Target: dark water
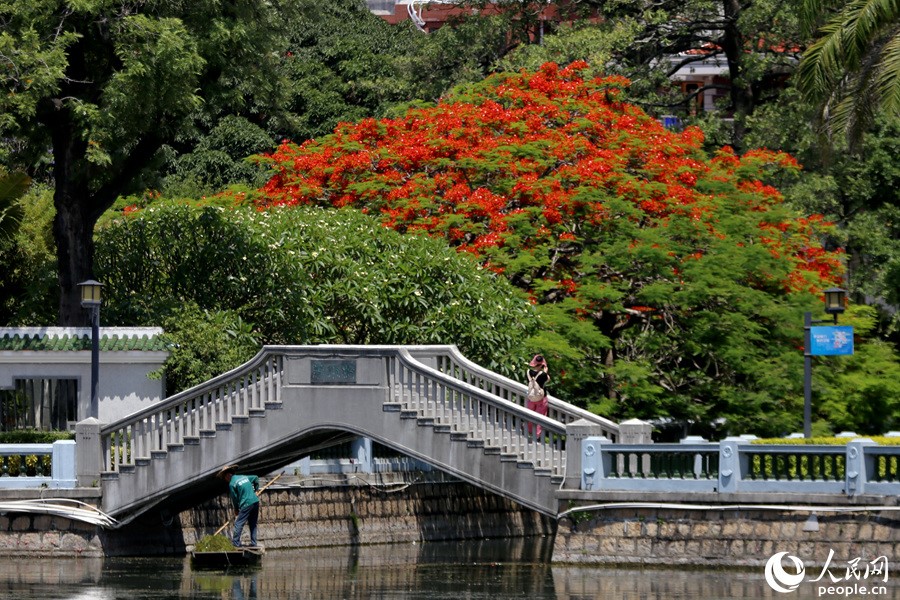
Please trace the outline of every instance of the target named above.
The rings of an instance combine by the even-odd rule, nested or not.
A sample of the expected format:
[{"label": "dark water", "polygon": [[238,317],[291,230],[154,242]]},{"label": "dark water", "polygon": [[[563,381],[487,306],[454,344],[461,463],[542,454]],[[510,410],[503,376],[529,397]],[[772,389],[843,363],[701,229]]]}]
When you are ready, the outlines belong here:
[{"label": "dark water", "polygon": [[[812,582],[792,593],[780,594],[768,588],[761,570],[633,569],[549,565],[549,539],[518,539],[482,542],[437,543],[268,551],[259,566],[239,569],[194,570],[188,558],[41,559],[0,559],[0,598],[27,600],[79,599],[86,600],[193,598],[223,600],[354,599],[415,600],[547,600],[551,599],[674,600],[687,599],[724,600],[758,598],[781,598],[796,600],[860,596],[820,595]],[[900,588],[889,581],[883,598],[900,598]]]}]

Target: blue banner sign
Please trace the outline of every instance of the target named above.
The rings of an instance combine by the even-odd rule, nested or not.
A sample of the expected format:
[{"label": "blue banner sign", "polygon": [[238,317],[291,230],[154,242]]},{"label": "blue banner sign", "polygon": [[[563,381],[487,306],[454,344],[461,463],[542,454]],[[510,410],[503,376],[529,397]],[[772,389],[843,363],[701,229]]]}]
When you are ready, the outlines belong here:
[{"label": "blue banner sign", "polygon": [[853,334],[853,326],[828,326],[824,327],[810,327],[810,345],[809,354],[814,356],[817,355],[851,355],[854,353]]}]

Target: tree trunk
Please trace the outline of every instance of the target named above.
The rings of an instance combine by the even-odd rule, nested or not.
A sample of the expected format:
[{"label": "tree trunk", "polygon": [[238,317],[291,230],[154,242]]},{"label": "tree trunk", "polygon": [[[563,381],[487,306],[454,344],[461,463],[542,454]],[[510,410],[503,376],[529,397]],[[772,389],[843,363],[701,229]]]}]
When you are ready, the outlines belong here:
[{"label": "tree trunk", "polygon": [[743,147],[743,140],[746,133],[746,117],[753,113],[755,101],[754,92],[743,71],[744,54],[746,50],[744,37],[739,27],[738,22],[741,12],[741,4],[739,0],[723,0],[723,8],[725,20],[725,25],[722,38],[722,46],[728,63],[730,83],[730,96],[734,114],[734,120],[732,132],[732,144],[736,151],[741,152]]},{"label": "tree trunk", "polygon": [[56,212],[53,228],[57,251],[58,269],[58,278],[60,290],[59,315],[59,324],[65,326],[84,326],[89,324],[89,312],[81,307],[78,283],[94,278],[92,271],[93,261],[93,220],[89,220],[75,197],[76,192],[69,186],[57,185],[54,200]]},{"label": "tree trunk", "polygon": [[54,201],[56,212],[53,229],[57,252],[59,289],[59,324],[63,326],[83,326],[89,324],[89,313],[81,307],[78,283],[93,278],[93,227],[99,215],[87,209],[92,204],[85,169],[86,144],[75,135],[70,110],[59,106],[52,116],[51,126],[54,157],[54,178],[55,182]]}]

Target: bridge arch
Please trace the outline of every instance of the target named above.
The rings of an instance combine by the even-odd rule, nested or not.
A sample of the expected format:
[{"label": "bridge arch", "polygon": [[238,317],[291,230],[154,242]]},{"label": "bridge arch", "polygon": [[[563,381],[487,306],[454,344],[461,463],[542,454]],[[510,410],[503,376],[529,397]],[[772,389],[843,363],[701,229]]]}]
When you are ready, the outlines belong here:
[{"label": "bridge arch", "polygon": [[[243,366],[99,429],[99,452],[103,510],[118,519],[136,516],[164,498],[188,494],[194,489],[209,488],[217,471],[225,464],[237,463],[268,474],[314,450],[360,435],[552,517],[558,513],[555,492],[565,481],[567,424],[585,421],[615,442],[619,427],[614,423],[551,397],[547,418],[525,409],[525,386],[471,363],[453,346],[267,346]],[[542,436],[529,436],[529,424],[541,424]]]}]

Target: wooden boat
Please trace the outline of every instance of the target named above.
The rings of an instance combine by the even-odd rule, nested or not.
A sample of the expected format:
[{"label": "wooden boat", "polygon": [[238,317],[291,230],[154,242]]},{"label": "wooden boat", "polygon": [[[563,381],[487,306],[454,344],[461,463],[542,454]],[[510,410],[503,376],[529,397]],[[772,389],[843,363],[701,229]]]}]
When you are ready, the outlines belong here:
[{"label": "wooden boat", "polygon": [[198,568],[222,568],[258,565],[265,552],[264,547],[240,547],[230,551],[220,551],[192,552],[191,556],[192,560],[192,565]]}]

